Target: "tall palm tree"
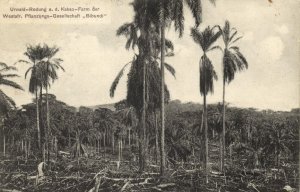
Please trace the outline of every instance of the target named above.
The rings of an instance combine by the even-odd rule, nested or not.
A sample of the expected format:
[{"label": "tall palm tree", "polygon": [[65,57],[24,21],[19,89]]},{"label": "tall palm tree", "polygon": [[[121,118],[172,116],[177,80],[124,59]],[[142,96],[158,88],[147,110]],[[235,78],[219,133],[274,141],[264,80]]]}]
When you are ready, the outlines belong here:
[{"label": "tall palm tree", "polygon": [[217,80],[217,75],[215,71],[211,61],[207,55],[208,52],[214,49],[214,47],[212,47],[213,43],[218,39],[221,34],[221,32],[220,31],[214,32],[215,27],[210,29],[209,25],[203,32],[201,32],[196,28],[192,28],[191,31],[191,35],[193,39],[201,48],[203,52],[203,54],[201,57],[199,65],[200,69],[200,94],[203,95],[203,114],[205,133],[205,157],[206,177],[206,181],[208,184],[208,161],[209,163],[208,154],[208,136],[207,115],[207,104],[206,97],[209,92],[213,93],[214,89],[213,84],[214,79]]},{"label": "tall palm tree", "polygon": [[[152,12],[157,15],[153,17],[155,23],[159,25],[160,29],[161,39],[161,44],[162,50],[164,50],[165,42],[165,28],[173,22],[175,30],[179,32],[179,37],[183,36],[184,24],[184,19],[183,6],[185,2],[192,13],[193,17],[195,21],[195,26],[198,27],[202,20],[202,0],[157,0],[155,1],[150,1],[155,4],[157,8],[155,12],[151,6],[150,12]],[[161,101],[161,175],[165,174],[164,173],[165,165],[165,148],[164,144],[165,136],[165,106],[164,108],[165,103],[163,99]],[[164,89],[163,87],[165,83],[164,76],[164,71],[163,67],[162,67],[161,74],[161,98],[164,98]],[[161,66],[164,65],[165,55],[164,51],[161,51]],[[214,5],[216,0],[210,0]]]},{"label": "tall palm tree", "polygon": [[229,21],[226,21],[224,26],[222,29],[220,28],[225,46],[223,52],[223,58],[222,62],[223,72],[223,98],[222,96],[223,102],[223,115],[222,120],[223,118],[222,125],[222,140],[221,161],[221,166],[220,168],[222,172],[224,169],[225,147],[225,121],[226,123],[225,114],[225,110],[226,106],[225,101],[225,83],[230,83],[233,79],[234,81],[235,74],[236,72],[241,71],[248,68],[248,64],[247,61],[241,52],[240,53],[239,47],[238,47],[234,44],[243,37],[237,37],[237,31],[235,28],[231,28]]},{"label": "tall palm tree", "polygon": [[46,148],[48,152],[48,161],[49,159],[49,149],[48,145],[50,125],[50,116],[49,103],[48,90],[51,84],[51,80],[53,84],[55,82],[54,81],[58,79],[57,70],[62,69],[60,70],[65,71],[63,67],[61,65],[62,59],[53,57],[58,53],[59,49],[60,48],[54,47],[50,47],[46,44],[44,44],[43,48],[45,53],[44,54],[44,59],[40,62],[38,63],[38,67],[42,68],[41,69],[42,77],[42,87],[45,88],[46,94],[46,126]]},{"label": "tall palm tree", "polygon": [[26,63],[31,65],[33,66],[29,67],[25,74],[25,78],[27,78],[28,73],[31,72],[31,74],[29,82],[29,92],[35,94],[36,110],[36,124],[37,128],[38,144],[38,148],[41,149],[41,141],[40,122],[40,115],[38,92],[39,89],[42,89],[41,84],[41,80],[38,67],[37,65],[44,57],[44,51],[41,45],[34,46],[30,45],[28,45],[25,53],[24,54],[29,60],[30,61],[24,60],[19,60],[18,62],[22,63]]},{"label": "tall palm tree", "polygon": [[[136,54],[133,60],[125,65],[117,76],[112,85],[110,91],[111,98],[113,97],[116,87],[123,74],[125,67],[132,63],[128,76],[127,104],[134,106],[137,112],[141,111],[139,119],[141,124],[139,144],[145,146],[146,136],[146,110],[151,109],[158,108],[159,99],[158,94],[153,94],[158,90],[160,77],[156,74],[159,73],[158,63],[159,57],[158,57],[161,47],[159,36],[159,29],[151,23],[152,13],[151,11],[147,10],[150,1],[134,1],[131,5],[133,6],[135,14],[134,19],[132,23],[126,23],[117,30],[117,35],[123,35],[127,38],[126,49],[138,47],[139,54]],[[139,147],[140,151],[140,172],[145,168],[145,158],[144,147]],[[173,50],[173,44],[167,40],[167,48],[164,48],[164,51]],[[169,65],[164,62],[164,66],[174,75],[176,71]],[[167,93],[165,98],[170,98]],[[167,89],[165,85],[163,89]],[[143,99],[136,99],[141,98]]]},{"label": "tall palm tree", "polygon": [[39,99],[43,99],[38,97],[38,91],[42,92],[43,87],[48,86],[50,82],[46,83],[48,78],[56,79],[55,77],[56,73],[51,72],[46,75],[45,69],[47,69],[45,64],[49,63],[49,58],[51,59],[55,54],[56,53],[55,49],[49,48],[45,43],[42,47],[42,45],[39,44],[34,46],[32,45],[28,45],[25,53],[23,54],[28,58],[28,62],[27,60],[19,60],[18,62],[22,63],[26,63],[32,65],[28,69],[25,74],[25,79],[30,71],[31,73],[29,84],[29,92],[35,94],[36,110],[37,131],[38,133],[38,147],[41,148],[41,143],[40,122],[40,118]]}]

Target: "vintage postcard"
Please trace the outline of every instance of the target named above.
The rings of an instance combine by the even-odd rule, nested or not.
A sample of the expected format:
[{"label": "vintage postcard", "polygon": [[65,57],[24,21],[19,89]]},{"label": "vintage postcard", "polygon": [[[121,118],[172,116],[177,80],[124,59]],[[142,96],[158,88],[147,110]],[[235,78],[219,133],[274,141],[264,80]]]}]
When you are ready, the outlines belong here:
[{"label": "vintage postcard", "polygon": [[0,191],[9,192],[53,192],[147,191],[236,192],[299,192],[300,71],[300,0],[294,0],[0,0]]}]

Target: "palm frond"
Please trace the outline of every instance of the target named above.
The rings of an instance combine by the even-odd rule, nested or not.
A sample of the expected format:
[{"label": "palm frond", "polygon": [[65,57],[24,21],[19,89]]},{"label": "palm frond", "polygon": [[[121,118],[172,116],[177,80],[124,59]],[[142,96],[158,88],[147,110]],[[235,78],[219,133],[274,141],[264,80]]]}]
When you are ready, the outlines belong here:
[{"label": "palm frond", "polygon": [[131,23],[126,23],[124,24],[117,29],[116,35],[118,36],[122,35],[126,36],[126,37],[130,35],[130,31],[133,24]]},{"label": "palm frond", "polygon": [[25,73],[25,80],[27,78],[27,74],[31,71],[35,70],[33,69],[35,68],[31,67],[30,68],[29,67]]},{"label": "palm frond", "polygon": [[236,53],[239,58],[240,60],[241,58],[241,60],[245,66],[247,70],[248,66],[248,63],[246,59],[240,51],[236,51]]},{"label": "palm frond", "polygon": [[175,31],[178,31],[179,33],[179,37],[182,37],[184,29],[184,20],[183,9],[183,5],[181,0],[174,0],[174,9],[173,13],[174,25]]},{"label": "palm frond", "polygon": [[5,94],[0,88],[0,104],[1,108],[0,109],[0,113],[3,112],[1,113],[5,112],[4,113],[8,112],[11,108],[15,108],[15,104],[16,105],[13,99]]},{"label": "palm frond", "polygon": [[119,82],[119,81],[123,75],[125,69],[128,65],[132,63],[132,61],[129,62],[123,66],[123,67],[118,74],[114,80],[110,88],[110,97],[114,97],[114,94],[117,86]]},{"label": "palm frond", "polygon": [[0,72],[12,71],[16,71],[18,69],[16,67],[12,66],[9,66],[5,67],[1,69],[0,68]]},{"label": "palm frond", "polygon": [[223,49],[219,46],[214,46],[207,51],[211,51],[217,49],[221,50],[223,53]]},{"label": "palm frond", "polygon": [[0,76],[3,78],[8,78],[21,77],[19,75],[15,74],[5,74]]},{"label": "palm frond", "polygon": [[237,34],[237,30],[230,36],[229,41],[231,42],[233,39]]},{"label": "palm frond", "polygon": [[195,20],[195,26],[198,27],[202,21],[202,4],[201,0],[187,0],[185,1],[191,11],[193,16]]},{"label": "palm frond", "polygon": [[239,37],[235,39],[235,40],[230,43],[231,44],[233,44],[242,38],[242,36]]},{"label": "palm frond", "polygon": [[12,81],[5,79],[1,78],[3,79],[0,79],[0,85],[3,85],[15,88],[16,89],[23,90],[23,88],[18,84]]},{"label": "palm frond", "polygon": [[207,95],[209,92],[212,93],[214,92],[214,86],[213,81],[218,79],[217,75],[211,62],[209,58],[208,58],[205,53],[201,58],[200,63],[200,94],[203,95]]},{"label": "palm frond", "polygon": [[191,35],[194,41],[202,47],[203,36],[202,35],[200,31],[196,28],[191,28]]},{"label": "palm frond", "polygon": [[164,63],[164,67],[172,74],[174,78],[176,78],[175,74],[176,72],[174,68],[170,65],[166,63]]},{"label": "palm frond", "polygon": [[25,60],[18,60],[18,61],[13,64],[15,65],[19,63],[22,63],[31,64],[31,63]]}]

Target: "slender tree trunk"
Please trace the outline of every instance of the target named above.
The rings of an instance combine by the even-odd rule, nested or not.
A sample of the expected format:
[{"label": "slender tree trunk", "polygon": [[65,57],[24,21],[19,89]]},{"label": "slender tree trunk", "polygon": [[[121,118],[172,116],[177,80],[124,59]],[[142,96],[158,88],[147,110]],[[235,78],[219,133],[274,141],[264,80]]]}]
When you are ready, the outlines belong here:
[{"label": "slender tree trunk", "polygon": [[[226,118],[225,113],[225,75],[224,77],[225,72],[225,70],[223,73],[223,101],[222,99],[223,103],[223,107],[222,122],[222,143],[221,147],[222,145],[221,156],[221,165],[220,170],[223,171],[224,171],[225,155],[225,148],[226,150],[225,143],[225,138],[226,130],[225,123],[226,119],[224,118]],[[224,66],[223,65],[223,70],[224,70]]]},{"label": "slender tree trunk", "polygon": [[36,98],[36,119],[37,127],[38,143],[38,148],[41,149],[41,137],[40,128],[39,113],[39,101],[37,87],[36,85],[36,92],[35,90]]},{"label": "slender tree trunk", "polygon": [[58,141],[56,136],[54,136],[54,146],[55,150],[54,148],[55,154],[56,159],[58,155]]},{"label": "slender tree trunk", "polygon": [[204,162],[202,165],[205,167],[205,133],[203,129],[204,125],[204,103],[203,106],[203,110],[201,115],[201,119],[200,134],[203,134],[200,137],[201,150],[200,148],[199,153],[200,162]]},{"label": "slender tree trunk", "polygon": [[29,139],[28,148],[28,156],[30,156],[31,145],[31,141]]},{"label": "slender tree trunk", "polygon": [[119,137],[118,142],[118,160],[120,163],[121,159],[121,141]]},{"label": "slender tree trunk", "polygon": [[40,122],[38,123],[40,123],[40,127],[43,131],[43,134],[41,136],[41,148],[42,156],[42,160],[44,163],[46,159],[45,154],[45,141],[46,131],[43,123],[42,108],[42,101],[43,101],[42,97],[42,93],[43,89],[42,88],[42,84],[40,84],[40,91],[39,95],[40,94],[39,98],[40,98],[38,103],[39,103],[40,110],[39,111]]},{"label": "slender tree trunk", "polygon": [[129,128],[128,139],[128,143],[130,150],[131,148],[131,128]]},{"label": "slender tree trunk", "polygon": [[6,154],[6,139],[4,131],[4,127],[3,130],[3,155],[5,158]]},{"label": "slender tree trunk", "polygon": [[[142,114],[140,119],[141,125],[139,133],[139,172],[141,172],[141,174],[144,170],[146,165],[145,164],[145,156],[146,132],[146,122],[145,124],[146,118],[146,60],[143,55],[142,59],[143,61],[143,88],[142,97],[143,103],[142,110]],[[141,32],[143,35],[144,37],[146,32]],[[145,37],[142,39],[146,39]]]},{"label": "slender tree trunk", "polygon": [[49,164],[49,158],[50,154],[49,149],[49,138],[50,122],[50,115],[49,106],[48,91],[48,86],[46,86],[46,125],[47,123],[46,129],[45,138],[47,153],[47,160]]},{"label": "slender tree trunk", "polygon": [[230,160],[231,166],[233,164],[232,155],[232,144],[230,144],[229,149],[230,156]]},{"label": "slender tree trunk", "polygon": [[144,161],[143,155],[144,155],[143,151],[142,132],[142,121],[140,118],[140,123],[138,133],[139,131],[138,138],[138,142],[139,158],[139,172],[142,173],[144,169],[144,164],[143,159]]},{"label": "slender tree trunk", "polygon": [[157,165],[158,161],[159,149],[159,145],[158,138],[159,137],[158,134],[159,134],[158,131],[158,125],[156,112],[154,112],[155,118],[155,161]]},{"label": "slender tree trunk", "polygon": [[134,145],[138,146],[139,144],[139,137],[137,131],[135,133],[135,140],[136,144]]},{"label": "slender tree trunk", "polygon": [[164,5],[164,0],[162,2],[161,10],[162,14],[161,33],[161,161],[160,174],[163,175],[165,174],[165,160],[166,156],[165,151],[165,105],[164,101],[165,97],[164,87],[165,83],[164,76],[165,48],[165,23],[164,12],[164,8],[163,3]]},{"label": "slender tree trunk", "polygon": [[104,146],[103,144],[104,150],[104,158],[106,155],[106,132],[104,132],[103,142]]},{"label": "slender tree trunk", "polygon": [[96,155],[98,148],[98,138],[96,138],[94,142],[94,152]]},{"label": "slender tree trunk", "polygon": [[209,163],[208,152],[208,133],[207,118],[207,113],[206,98],[206,91],[204,94],[204,120],[205,136],[205,162],[206,178],[206,183],[208,183],[208,170],[209,172],[208,167]]},{"label": "slender tree trunk", "polygon": [[142,167],[141,172],[145,170],[146,164],[146,70],[147,64],[145,58],[143,58],[143,101],[142,118],[142,152],[141,159]]},{"label": "slender tree trunk", "polygon": [[21,151],[23,154],[24,148],[23,138],[21,141]]},{"label": "slender tree trunk", "polygon": [[28,142],[29,141],[25,140],[25,159],[26,163],[28,159]]},{"label": "slender tree trunk", "polygon": [[70,131],[70,127],[68,125],[68,144],[70,150],[71,148],[71,140]]},{"label": "slender tree trunk", "polygon": [[42,148],[42,152],[43,162],[47,161],[46,160],[46,156],[45,143],[43,143]]},{"label": "slender tree trunk", "polygon": [[114,154],[115,147],[114,134],[112,132],[112,153]]},{"label": "slender tree trunk", "polygon": [[77,164],[79,165],[80,150],[80,146],[81,148],[80,143],[79,134],[77,130],[76,137],[76,150]]},{"label": "slender tree trunk", "polygon": [[121,154],[120,152],[121,156],[120,157],[122,161],[123,154],[122,156],[123,152],[123,137],[121,137],[121,144],[120,142],[121,146]]}]

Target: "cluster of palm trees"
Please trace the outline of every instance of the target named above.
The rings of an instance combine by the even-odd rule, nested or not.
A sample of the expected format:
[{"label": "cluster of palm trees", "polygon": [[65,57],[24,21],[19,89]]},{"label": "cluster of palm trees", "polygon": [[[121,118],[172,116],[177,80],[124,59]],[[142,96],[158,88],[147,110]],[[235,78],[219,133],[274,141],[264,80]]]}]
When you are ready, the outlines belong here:
[{"label": "cluster of palm trees", "polygon": [[[168,102],[170,95],[164,79],[165,68],[175,77],[175,69],[170,65],[165,62],[166,57],[173,56],[174,47],[172,42],[165,38],[165,29],[174,23],[174,29],[179,33],[179,37],[183,36],[184,26],[184,4],[191,10],[195,23],[195,27],[191,29],[191,35],[194,41],[199,44],[203,52],[199,63],[200,79],[200,94],[203,95],[203,121],[205,132],[205,152],[206,172],[208,165],[207,111],[207,94],[213,92],[214,80],[218,80],[214,67],[207,53],[216,49],[220,49],[223,54],[222,64],[223,72],[223,116],[222,145],[220,167],[222,171],[224,167],[225,145],[225,84],[230,82],[235,78],[235,73],[248,67],[247,61],[235,44],[242,37],[236,37],[238,31],[234,28],[231,28],[230,24],[227,20],[224,27],[216,26],[212,28],[208,27],[203,31],[199,31],[198,27],[202,21],[202,0],[134,0],[131,4],[134,11],[134,17],[132,22],[123,24],[117,31],[117,36],[122,35],[127,38],[126,49],[138,49],[138,53],[134,55],[133,60],[128,63],[123,67],[113,83],[110,90],[110,96],[112,97],[119,81],[123,74],[126,67],[131,64],[130,71],[128,76],[126,105],[134,107],[139,121],[139,159],[140,171],[144,171],[147,162],[146,155],[147,136],[146,121],[147,116],[160,113],[160,138],[161,174],[163,175],[165,171],[165,102]],[[18,63],[25,63],[31,65],[25,73],[25,79],[30,72],[29,92],[35,94],[36,114],[36,122],[38,142],[38,148],[41,149],[41,154],[45,154],[45,148],[49,152],[48,148],[50,125],[50,118],[48,96],[48,91],[51,85],[58,77],[57,70],[61,69],[64,70],[61,65],[62,59],[54,57],[60,49],[56,47],[50,47],[44,43],[44,45],[28,46],[26,52],[24,53],[28,60],[19,60]],[[46,107],[47,115],[46,117],[45,142],[42,141],[41,132],[42,123],[40,119],[40,114],[43,98],[43,89],[46,94]],[[0,84],[7,85],[18,89],[22,89],[19,85],[5,78],[18,76],[14,74],[0,74]],[[14,102],[0,90],[0,99],[4,99],[8,105],[14,105]],[[16,69],[1,63],[1,72]],[[223,37],[224,47],[218,45],[214,46],[219,37]],[[216,0],[209,0],[214,4]]]},{"label": "cluster of palm trees", "polygon": [[[29,92],[35,95],[36,113],[36,117],[37,137],[38,148],[41,149],[41,152],[44,162],[46,158],[45,156],[47,150],[48,160],[49,158],[49,132],[51,128],[50,125],[50,115],[49,106],[48,91],[51,85],[54,81],[58,79],[57,69],[58,70],[60,69],[64,71],[64,69],[61,65],[63,60],[59,58],[55,58],[55,56],[60,49],[56,47],[50,47],[46,44],[42,45],[39,44],[34,46],[29,44],[25,53],[24,54],[27,58],[27,60],[20,60],[16,63],[24,63],[30,65],[28,69],[25,74],[25,78],[27,78],[29,72],[30,73],[29,88]],[[41,126],[44,126],[42,121],[40,120],[42,103],[43,101],[43,90],[45,90],[46,108],[46,127],[44,131],[45,139],[44,143],[42,140],[41,133]]]},{"label": "cluster of palm trees", "polygon": [[[213,92],[213,80],[218,78],[211,61],[207,55],[207,52],[217,49],[221,49],[223,53],[223,126],[221,158],[220,166],[222,171],[224,166],[225,140],[225,83],[231,82],[234,78],[235,72],[247,68],[247,61],[240,52],[238,47],[233,44],[242,37],[236,37],[238,31],[231,27],[227,20],[223,28],[216,26],[212,28],[208,27],[201,33],[197,28],[202,20],[202,2],[198,0],[185,1],[179,0],[175,1],[167,0],[158,1],[140,0],[134,0],[132,6],[135,14],[133,22],[122,25],[117,31],[117,35],[123,35],[127,38],[126,49],[138,47],[138,53],[134,57],[128,77],[127,104],[134,107],[140,116],[139,120],[141,129],[139,134],[140,140],[140,170],[143,171],[145,167],[145,161],[143,153],[146,137],[146,129],[145,125],[146,113],[156,112],[160,108],[161,136],[160,140],[161,144],[161,174],[164,174],[165,164],[165,148],[164,144],[165,138],[165,112],[164,108],[165,103],[169,98],[169,93],[164,81],[164,67],[175,76],[175,71],[170,65],[165,63],[165,57],[174,55],[172,42],[165,38],[165,28],[174,23],[174,29],[179,32],[179,37],[182,36],[184,29],[184,18],[183,7],[185,3],[191,11],[195,21],[195,26],[191,31],[191,35],[195,42],[200,45],[203,52],[200,62],[200,92],[203,97],[204,106],[203,113],[204,125],[206,134],[205,138],[206,168],[208,161],[207,118],[206,107],[206,97],[209,92]],[[128,63],[123,67],[113,83],[109,91],[112,98],[117,85]],[[221,35],[225,44],[224,48],[213,45]],[[158,67],[159,59],[161,64],[159,69]],[[154,96],[160,94],[160,99]],[[209,1],[214,4],[214,0]]]},{"label": "cluster of palm trees", "polygon": [[[125,35],[127,39],[126,49],[138,47],[138,53],[134,58],[128,77],[127,103],[135,108],[139,116],[140,123],[139,144],[140,154],[139,159],[140,163],[140,171],[144,170],[146,163],[145,155],[146,135],[146,111],[149,113],[155,113],[157,109],[160,109],[161,118],[161,174],[164,175],[165,165],[165,146],[164,142],[165,126],[165,103],[169,98],[169,93],[164,81],[164,70],[165,66],[174,76],[175,71],[171,66],[165,63],[165,57],[173,55],[173,43],[165,38],[165,28],[174,23],[175,30],[179,32],[179,36],[182,36],[184,28],[184,17],[183,10],[184,2],[189,7],[195,20],[195,27],[200,24],[202,17],[202,6],[201,1],[197,0],[187,1],[179,0],[175,1],[169,0],[136,0],[131,3],[134,11],[133,22],[125,24],[118,29],[117,35]],[[115,88],[123,73],[124,67],[113,83],[110,92],[113,97]],[[159,66],[159,59],[160,61],[160,69]]]},{"label": "cluster of palm trees", "polygon": [[[217,75],[214,69],[214,67],[211,61],[206,53],[215,49],[219,49],[223,52],[222,65],[223,87],[223,99],[222,134],[220,156],[220,169],[222,172],[224,168],[225,150],[225,120],[226,122],[225,115],[225,82],[230,83],[234,78],[236,72],[248,68],[248,64],[245,58],[238,48],[234,43],[243,37],[236,37],[238,31],[234,28],[231,28],[229,21],[226,21],[224,27],[216,26],[212,28],[208,27],[202,32],[195,28],[191,29],[191,35],[194,41],[199,44],[203,52],[199,63],[200,71],[200,92],[203,97],[203,114],[205,134],[205,152],[206,172],[208,172],[208,143],[207,108],[207,104],[206,97],[209,92],[213,94],[214,88],[213,80],[217,80]],[[220,36],[222,37],[224,44],[224,48],[218,45],[213,46]]]}]

